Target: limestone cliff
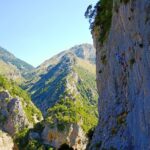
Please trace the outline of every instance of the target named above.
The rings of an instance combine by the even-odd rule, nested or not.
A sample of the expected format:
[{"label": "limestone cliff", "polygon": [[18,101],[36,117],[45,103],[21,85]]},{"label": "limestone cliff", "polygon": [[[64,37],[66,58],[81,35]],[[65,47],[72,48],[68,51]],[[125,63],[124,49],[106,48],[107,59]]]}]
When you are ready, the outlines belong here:
[{"label": "limestone cliff", "polygon": [[3,133],[0,129],[0,149],[3,150],[13,150],[14,145],[13,140],[9,135],[4,132]]},{"label": "limestone cliff", "polygon": [[59,148],[64,144],[66,144],[73,148],[71,149],[77,150],[75,149],[80,150],[85,150],[86,148],[86,144],[87,146],[88,141],[87,137],[86,137],[84,132],[80,126],[76,124],[69,124],[65,129],[60,132],[57,127],[56,125],[54,128],[49,127],[48,125],[46,126],[45,127],[42,134],[42,138],[45,144],[49,144],[54,147],[58,149]]},{"label": "limestone cliff", "polygon": [[14,135],[17,132],[22,130],[30,125],[30,124],[27,118],[23,109],[22,103],[21,102],[19,98],[12,98],[8,92],[7,91],[4,91],[0,92],[0,122],[0,128],[5,131],[9,133],[10,135]]},{"label": "limestone cliff", "polygon": [[93,31],[93,36],[96,49],[97,57],[96,63],[97,67],[97,83],[99,95],[99,123],[96,129],[92,142],[90,149],[100,149],[135,150],[146,150],[150,149],[150,141],[149,143],[150,135],[150,0],[113,0],[113,4],[111,26],[106,38],[105,41],[100,40],[99,36],[104,28],[102,25],[99,25],[100,30],[96,34],[96,30]]}]

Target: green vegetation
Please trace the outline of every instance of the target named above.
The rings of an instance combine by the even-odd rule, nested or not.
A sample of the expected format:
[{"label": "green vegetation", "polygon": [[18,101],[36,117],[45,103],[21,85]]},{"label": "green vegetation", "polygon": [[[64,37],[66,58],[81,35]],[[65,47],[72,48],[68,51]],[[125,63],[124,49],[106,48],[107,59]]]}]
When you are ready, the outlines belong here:
[{"label": "green vegetation", "polygon": [[124,2],[122,3],[126,4],[131,0],[120,0],[120,2]]},{"label": "green vegetation", "polygon": [[91,5],[88,7],[86,12],[85,13],[85,17],[88,18],[89,18],[90,26],[91,30],[93,31],[95,35],[97,35],[101,43],[103,44],[107,37],[111,26],[112,16],[113,4],[113,0],[99,0],[99,1],[94,8],[94,10]]},{"label": "green vegetation", "polygon": [[113,127],[111,130],[111,134],[114,135],[118,134],[117,133],[117,128]]},{"label": "green vegetation", "polygon": [[21,74],[18,74],[18,71],[16,67],[6,63],[4,61],[0,60],[0,67],[1,65],[0,70],[0,75],[1,75],[5,76],[9,78],[13,78],[17,83],[21,83],[24,79],[19,75]]},{"label": "green vegetation", "polygon": [[130,67],[132,67],[136,62],[134,58],[133,58],[129,60]]},{"label": "green vegetation", "polygon": [[3,114],[0,112],[0,124],[3,124],[7,119],[7,117]]},{"label": "green vegetation", "polygon": [[102,64],[106,65],[107,64],[107,60],[106,55],[102,55],[104,56],[101,56],[101,60]]},{"label": "green vegetation", "polygon": [[15,135],[15,143],[18,145],[19,149],[20,149],[26,146],[28,142],[28,136],[29,130],[30,129],[26,128],[24,129]]},{"label": "green vegetation", "polygon": [[33,77],[34,76],[30,73],[28,73],[34,69],[34,67],[23,61],[17,58],[12,54],[5,49],[4,49],[0,47],[0,74],[3,75],[12,79],[13,78],[17,83],[21,84],[25,79],[29,79]]},{"label": "green vegetation", "polygon": [[15,142],[20,150],[54,150],[52,147],[47,145],[43,144],[41,140],[33,140],[29,139],[29,132],[33,130],[34,129],[28,129],[26,128],[24,129],[15,136]]},{"label": "green vegetation", "polygon": [[36,117],[40,119],[38,120],[41,120],[42,116],[41,112],[33,105],[30,98],[27,93],[18,86],[11,80],[9,81],[5,78],[1,76],[0,77],[0,91],[4,90],[8,90],[11,95],[11,96],[15,97],[19,97],[23,105],[24,110],[29,121],[33,123],[34,123],[35,119],[34,121],[34,116],[38,116]]},{"label": "green vegetation", "polygon": [[117,116],[117,124],[120,125],[121,125],[126,123],[126,118],[128,114],[127,112],[125,112],[121,113],[121,114]]},{"label": "green vegetation", "polygon": [[54,106],[52,108],[48,109],[48,113],[46,118],[46,122],[52,127],[55,125],[57,125],[57,128],[61,131],[63,131],[67,126],[67,125],[75,123],[80,123],[81,121],[81,125],[83,129],[86,133],[97,124],[97,119],[96,115],[93,111],[93,107],[91,106],[86,105],[88,104],[83,104],[82,101],[79,100],[75,102],[72,100],[68,98],[64,99],[63,99]]},{"label": "green vegetation", "polygon": [[[87,61],[83,59],[77,58],[76,57],[64,54],[60,62],[58,62],[44,72],[41,67],[41,72],[40,79],[36,80],[34,84],[29,85],[29,91],[31,92],[33,100],[36,104],[42,111],[45,116],[44,122],[44,126],[51,128],[51,129],[56,128],[61,132],[66,131],[65,133],[70,129],[70,125],[78,124],[85,132],[85,133],[89,135],[90,130],[94,128],[97,125],[98,117],[97,107],[98,97],[95,79],[96,79],[96,72],[95,65],[91,64]],[[39,124],[36,129],[31,129],[36,132],[41,133],[43,129],[43,125]],[[33,141],[29,144],[34,147],[34,143],[38,141]]]},{"label": "green vegetation", "polygon": [[61,124],[76,123],[80,120],[78,119],[80,119],[76,112],[76,107],[75,109],[74,105],[73,101],[72,101],[68,99],[64,100],[62,100],[53,107],[49,109],[48,110],[48,114],[49,118],[48,116],[47,121],[50,123],[55,123],[55,122],[61,127],[59,128],[63,128],[63,125]]},{"label": "green vegetation", "polygon": [[[98,95],[96,85],[96,74],[92,73],[85,69],[81,67],[77,66],[75,68],[74,66],[74,71],[77,72],[80,79],[80,81],[76,84],[77,88],[81,95],[83,100],[87,102],[89,105],[93,105],[96,106],[98,101]],[[72,80],[74,79],[69,79]]]},{"label": "green vegetation", "polygon": [[[85,13],[85,17],[89,19],[90,24],[90,28],[96,37],[98,37],[102,45],[104,43],[108,36],[109,31],[111,26],[113,9],[113,2],[114,0],[99,0],[93,9],[92,5],[89,5]],[[115,2],[114,8],[117,13],[118,11],[119,3],[123,3],[126,4],[131,0],[115,0]]]},{"label": "green vegetation", "polygon": [[[64,92],[65,87],[66,77],[68,73],[66,70],[68,69],[64,67],[61,69],[56,68],[59,66],[56,66],[52,68],[52,70],[48,73],[44,74],[41,79],[40,79],[31,87],[30,88],[29,93],[30,91],[31,95],[33,101],[40,110],[45,114],[48,108],[55,104],[56,101],[59,100],[59,96]],[[44,107],[41,106],[44,105]],[[60,63],[59,65],[61,65]]]},{"label": "green vegetation", "polygon": [[43,120],[40,122],[36,123],[32,129],[30,129],[31,131],[36,132],[40,134],[41,134],[44,128],[44,125]]},{"label": "green vegetation", "polygon": [[[80,124],[86,134],[92,128],[96,126],[98,118],[97,107],[98,96],[96,87],[95,76],[95,72],[93,67],[91,65],[91,67],[93,71],[88,70],[90,69],[85,69],[84,64],[81,60],[77,65],[74,66],[73,70],[77,75],[77,79],[78,77],[79,81],[76,80],[72,74],[69,74],[64,78],[67,78],[67,81],[71,87],[76,87],[76,88],[72,90],[68,89],[68,87],[59,95],[59,99],[57,103],[52,107],[48,109],[48,112],[45,120],[49,125],[52,129],[56,125],[59,131],[64,131],[71,124]],[[66,79],[65,80],[63,84],[66,85]],[[79,91],[77,93],[76,89],[77,90]]]},{"label": "green vegetation", "polygon": [[95,148],[97,149],[95,150],[99,150],[101,148],[102,142],[100,141],[96,143],[92,146]]},{"label": "green vegetation", "polygon": [[24,150],[53,150],[55,149],[49,146],[47,146],[41,143],[40,141],[36,140],[30,140],[26,146]]}]

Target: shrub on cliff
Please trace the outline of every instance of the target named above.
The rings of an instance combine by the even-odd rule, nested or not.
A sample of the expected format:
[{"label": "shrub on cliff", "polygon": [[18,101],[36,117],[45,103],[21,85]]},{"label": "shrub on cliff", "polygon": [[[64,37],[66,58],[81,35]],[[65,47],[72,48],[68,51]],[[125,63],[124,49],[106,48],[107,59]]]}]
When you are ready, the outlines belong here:
[{"label": "shrub on cliff", "polygon": [[111,25],[112,17],[113,1],[114,0],[99,0],[97,4],[96,4],[93,9],[92,5],[88,5],[90,6],[88,7],[85,13],[85,17],[89,19],[90,25],[90,29],[94,32],[98,32],[96,33],[99,37],[100,42],[103,44],[103,43],[106,39]]}]

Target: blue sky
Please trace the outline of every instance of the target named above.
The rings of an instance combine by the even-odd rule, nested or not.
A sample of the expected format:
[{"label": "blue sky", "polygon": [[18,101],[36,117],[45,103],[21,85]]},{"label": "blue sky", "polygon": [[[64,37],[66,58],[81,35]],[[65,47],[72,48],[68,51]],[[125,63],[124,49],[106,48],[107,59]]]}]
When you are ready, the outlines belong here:
[{"label": "blue sky", "polygon": [[61,51],[69,48],[77,44],[86,43],[92,43],[92,38],[90,33],[88,21],[84,17],[84,13],[88,5],[93,3],[94,5],[98,0],[0,0],[0,21],[1,19],[0,28],[0,46],[7,49],[16,56],[22,59],[35,66],[37,66],[45,60],[51,57]]}]

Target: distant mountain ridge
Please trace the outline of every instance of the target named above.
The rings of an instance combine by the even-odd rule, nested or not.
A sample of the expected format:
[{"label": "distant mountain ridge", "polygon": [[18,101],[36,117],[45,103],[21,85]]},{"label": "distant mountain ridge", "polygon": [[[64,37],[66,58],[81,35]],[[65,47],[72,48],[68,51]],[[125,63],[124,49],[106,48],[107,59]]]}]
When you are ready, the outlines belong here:
[{"label": "distant mountain ridge", "polygon": [[96,58],[96,52],[94,47],[90,44],[79,44],[81,45],[77,45],[68,50],[69,51],[70,51],[76,55],[76,56],[80,58],[88,61],[94,64],[95,64],[96,60],[95,62]]},{"label": "distant mountain ridge", "polygon": [[0,48],[0,63],[1,67],[0,70],[0,74],[6,76],[8,78],[15,80],[23,80],[28,78],[28,72],[32,71],[34,68],[33,66],[17,58],[11,53],[9,52],[5,49],[1,47]]},{"label": "distant mountain ridge", "polygon": [[95,52],[96,54],[96,52],[94,47],[90,44],[79,44],[81,45],[76,45],[71,48],[67,50],[65,50],[56,55],[49,59],[45,61],[40,65],[37,68],[38,71],[38,68],[42,68],[42,66],[46,68],[51,65],[56,63],[60,60],[62,56],[68,53],[73,53],[75,56],[88,61],[94,64],[95,64],[96,56]]}]

